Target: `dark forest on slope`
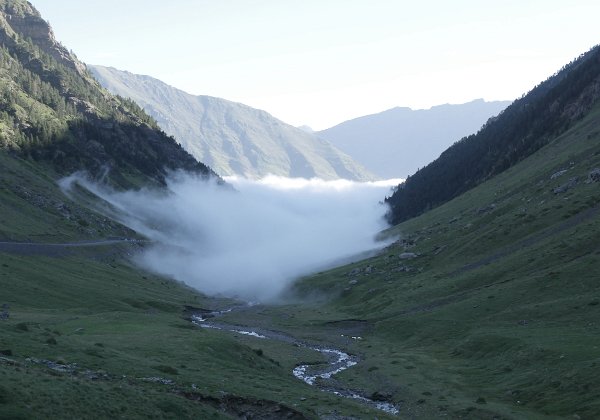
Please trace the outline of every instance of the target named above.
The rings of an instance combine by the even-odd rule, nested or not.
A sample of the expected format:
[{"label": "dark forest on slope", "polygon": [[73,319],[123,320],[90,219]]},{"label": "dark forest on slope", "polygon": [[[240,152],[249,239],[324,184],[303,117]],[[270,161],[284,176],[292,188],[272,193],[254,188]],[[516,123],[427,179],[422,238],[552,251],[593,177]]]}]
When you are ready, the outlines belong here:
[{"label": "dark forest on slope", "polygon": [[575,60],[512,104],[497,117],[491,119],[475,134],[462,139],[442,153],[440,157],[408,178],[386,201],[391,207],[388,217],[391,223],[396,224],[436,207],[448,201],[512,166],[541,148],[583,116],[600,97],[600,46],[596,46]]},{"label": "dark forest on slope", "polygon": [[206,175],[212,172],[209,168],[198,162],[170,137],[160,130],[154,120],[132,101],[112,95],[100,87],[74,55],[56,41],[51,29],[31,5],[22,0],[5,0],[0,3],[0,75],[0,149],[39,161],[49,162],[60,175],[83,169],[98,177],[110,168],[108,181],[125,188],[150,181],[162,184],[168,170],[184,169]]}]

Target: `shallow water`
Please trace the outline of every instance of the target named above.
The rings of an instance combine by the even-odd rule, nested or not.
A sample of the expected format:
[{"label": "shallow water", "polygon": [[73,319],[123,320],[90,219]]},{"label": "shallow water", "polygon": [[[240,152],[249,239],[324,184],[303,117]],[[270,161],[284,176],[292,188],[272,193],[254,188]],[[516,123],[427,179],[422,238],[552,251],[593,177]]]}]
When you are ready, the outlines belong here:
[{"label": "shallow water", "polygon": [[[214,322],[215,318],[226,313],[231,312],[233,308],[221,311],[216,311],[201,315],[192,315],[191,319],[194,324],[200,327],[221,330],[253,337],[259,339],[267,339],[285,342],[311,349],[324,355],[327,360],[325,363],[312,365],[305,364],[296,366],[292,372],[295,377],[312,386],[316,386],[323,391],[335,394],[341,397],[352,399],[393,415],[399,414],[399,408],[392,403],[375,401],[348,389],[325,386],[319,383],[319,379],[330,379],[335,375],[358,364],[361,359],[337,349],[320,347],[307,344],[288,335],[273,331],[269,331],[258,328],[251,328]],[[361,339],[360,336],[352,339]]]}]

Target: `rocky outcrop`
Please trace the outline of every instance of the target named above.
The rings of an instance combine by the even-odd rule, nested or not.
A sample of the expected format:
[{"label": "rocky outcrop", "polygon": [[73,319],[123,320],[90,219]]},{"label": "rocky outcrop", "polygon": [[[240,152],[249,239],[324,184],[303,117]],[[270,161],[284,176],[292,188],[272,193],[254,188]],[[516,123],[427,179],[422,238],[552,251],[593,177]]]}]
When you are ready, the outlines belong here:
[{"label": "rocky outcrop", "polygon": [[552,192],[555,194],[560,194],[564,193],[573,188],[578,184],[578,177],[574,177],[569,179],[569,181],[553,189]]},{"label": "rocky outcrop", "polygon": [[597,182],[600,182],[600,168],[594,168],[588,175],[587,183]]},{"label": "rocky outcrop", "polygon": [[2,16],[15,33],[25,39],[29,39],[44,52],[51,56],[60,63],[72,69],[82,76],[86,73],[85,65],[77,60],[68,50],[57,41],[51,28],[48,24],[41,16],[38,11],[27,2],[14,1],[7,1],[7,5],[2,12]]}]

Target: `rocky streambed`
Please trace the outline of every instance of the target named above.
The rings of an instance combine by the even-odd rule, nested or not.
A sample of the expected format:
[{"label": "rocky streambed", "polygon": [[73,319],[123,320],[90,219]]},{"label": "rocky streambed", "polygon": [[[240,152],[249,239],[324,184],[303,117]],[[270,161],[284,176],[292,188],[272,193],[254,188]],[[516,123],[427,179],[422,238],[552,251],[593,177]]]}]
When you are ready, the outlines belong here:
[{"label": "rocky streambed", "polygon": [[327,362],[316,364],[301,364],[295,367],[291,373],[297,378],[312,386],[318,387],[322,391],[331,393],[341,397],[352,399],[361,403],[393,415],[399,414],[399,407],[389,402],[377,401],[371,399],[357,391],[342,387],[329,385],[329,381],[333,376],[360,363],[360,358],[338,349],[320,345],[311,344],[287,334],[262,328],[255,328],[244,326],[227,324],[218,320],[219,317],[230,312],[246,308],[242,306],[236,306],[224,310],[210,311],[193,308],[188,308],[191,322],[199,327],[214,329],[250,336],[260,340],[275,340],[310,349],[323,355]]}]

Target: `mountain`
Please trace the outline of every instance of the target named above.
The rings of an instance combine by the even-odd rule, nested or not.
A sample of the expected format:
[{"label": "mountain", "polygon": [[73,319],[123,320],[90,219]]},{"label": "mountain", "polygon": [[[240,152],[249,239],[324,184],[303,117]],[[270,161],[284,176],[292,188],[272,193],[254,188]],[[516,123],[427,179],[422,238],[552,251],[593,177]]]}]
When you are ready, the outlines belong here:
[{"label": "mountain", "polygon": [[315,134],[328,141],[355,159],[376,175],[387,179],[396,178],[405,178],[438,157],[440,153],[460,138],[475,132],[491,117],[496,115],[509,105],[510,101],[497,101],[489,102],[479,99],[468,103],[457,105],[439,105],[426,110],[416,110],[398,107],[379,113],[350,120]]},{"label": "mountain", "polygon": [[446,202],[521,161],[551,141],[587,113],[600,97],[600,47],[597,46],[572,62],[509,106],[497,117],[489,120],[477,133],[464,138],[447,149],[434,161],[414,174],[386,200],[391,207],[390,216],[392,223],[400,222]]},{"label": "mountain", "polygon": [[222,99],[206,96],[194,96],[170,86],[154,78],[100,66],[88,66],[90,70],[101,84],[113,93],[132,99],[154,118],[165,131],[176,138],[186,150],[198,159],[206,163],[221,175],[237,175],[253,178],[259,178],[270,174],[293,177],[333,179],[342,178],[354,180],[371,180],[375,177],[361,166],[327,142],[307,132],[278,120],[266,112]]},{"label": "mountain", "polygon": [[155,122],[132,101],[111,95],[99,85],[87,71],[85,65],[64,47],[57,42],[50,27],[27,1],[5,0],[0,3],[2,14],[0,18],[0,146],[2,150],[48,164],[59,174],[67,174],[83,169],[93,176],[103,177],[114,184],[126,187],[145,182],[163,183],[168,170],[183,169],[206,175],[211,173],[209,168],[198,162],[158,128]]},{"label": "mountain", "polygon": [[[398,240],[378,254],[357,257],[354,263],[306,276],[278,305],[249,305],[224,298],[209,298],[176,281],[139,269],[130,258],[149,245],[123,226],[61,192],[55,180],[74,169],[89,170],[100,178],[110,164],[109,181],[121,188],[158,183],[170,167],[209,173],[155,128],[155,123],[132,102],[111,96],[96,85],[82,66],[55,42],[31,5],[22,0],[0,0],[0,87],[2,94],[0,125],[0,419],[45,418],[234,418],[273,419],[360,418],[595,419],[600,411],[600,378],[598,374],[600,339],[600,100],[597,47],[530,92],[512,115],[484,142],[465,139],[460,155],[442,155],[449,179],[428,171],[419,183],[424,197],[440,184],[466,183],[467,190],[412,217],[381,234]],[[24,42],[15,30],[25,20],[29,29],[39,24],[43,31]],[[102,133],[109,124],[116,129],[109,139]],[[170,166],[160,166],[165,153]],[[481,159],[481,169],[469,159]]]}]

